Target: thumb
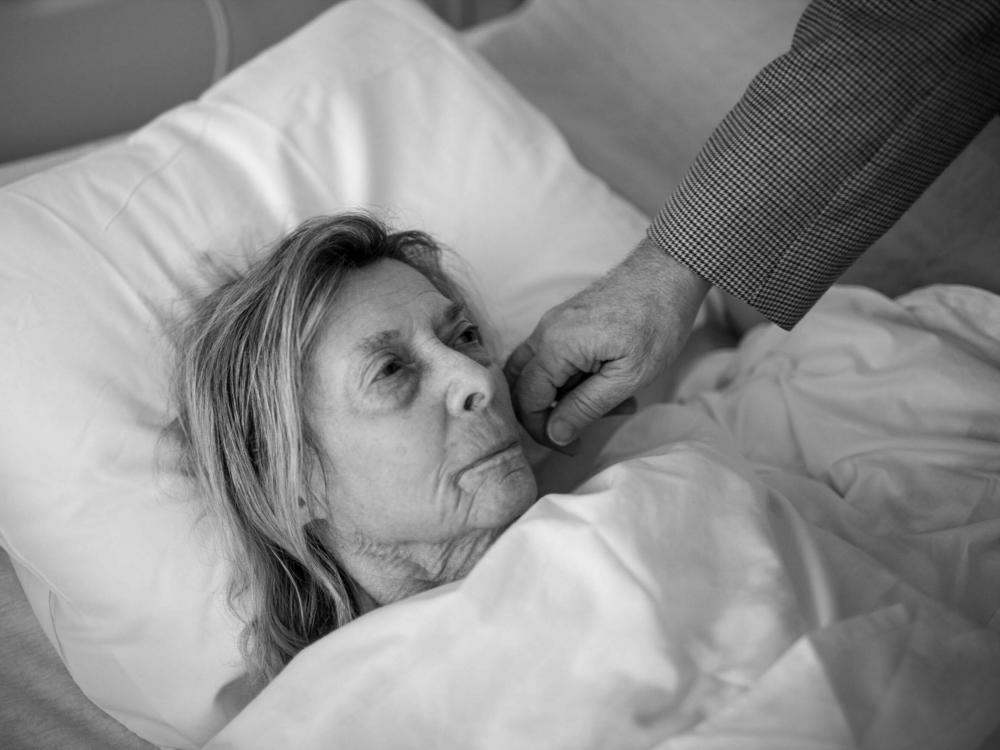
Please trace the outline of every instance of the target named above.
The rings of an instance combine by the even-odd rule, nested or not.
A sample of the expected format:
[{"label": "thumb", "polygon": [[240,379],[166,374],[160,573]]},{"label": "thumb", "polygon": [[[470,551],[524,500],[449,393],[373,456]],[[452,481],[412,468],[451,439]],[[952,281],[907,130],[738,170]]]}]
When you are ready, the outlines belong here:
[{"label": "thumb", "polygon": [[609,413],[632,395],[635,389],[630,383],[619,378],[613,378],[602,372],[598,372],[581,381],[574,389],[561,398],[549,416],[546,428],[547,436],[552,443],[564,446],[575,440],[582,430],[593,422]]}]

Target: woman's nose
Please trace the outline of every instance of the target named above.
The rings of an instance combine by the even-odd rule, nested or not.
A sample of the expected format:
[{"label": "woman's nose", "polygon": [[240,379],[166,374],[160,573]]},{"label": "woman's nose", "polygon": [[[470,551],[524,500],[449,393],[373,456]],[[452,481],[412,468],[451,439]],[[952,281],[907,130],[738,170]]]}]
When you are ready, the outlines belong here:
[{"label": "woman's nose", "polygon": [[449,412],[456,416],[482,410],[492,402],[496,388],[493,374],[487,366],[461,353],[453,351],[443,364],[447,385],[446,401]]}]

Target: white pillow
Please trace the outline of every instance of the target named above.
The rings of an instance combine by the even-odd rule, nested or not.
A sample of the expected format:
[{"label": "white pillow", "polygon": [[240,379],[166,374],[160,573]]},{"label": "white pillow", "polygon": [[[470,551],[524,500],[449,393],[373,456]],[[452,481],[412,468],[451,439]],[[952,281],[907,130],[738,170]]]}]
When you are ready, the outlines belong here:
[{"label": "white pillow", "polygon": [[121,143],[0,190],[0,330],[5,354],[0,376],[0,533],[38,618],[75,678],[91,699],[144,738],[163,746],[196,747],[213,735],[247,701],[236,642],[239,626],[223,601],[227,572],[211,523],[199,523],[201,505],[182,481],[160,435],[173,416],[167,393],[171,353],[165,329],[185,292],[207,286],[205,255],[240,266],[305,217],[357,205],[385,210],[394,226],[425,228],[468,259],[506,350],[528,333],[542,312],[600,275],[641,238],[646,219],[575,163],[555,128],[421,5],[397,0],[352,0],[336,7],[216,85],[197,102],[178,107]]}]

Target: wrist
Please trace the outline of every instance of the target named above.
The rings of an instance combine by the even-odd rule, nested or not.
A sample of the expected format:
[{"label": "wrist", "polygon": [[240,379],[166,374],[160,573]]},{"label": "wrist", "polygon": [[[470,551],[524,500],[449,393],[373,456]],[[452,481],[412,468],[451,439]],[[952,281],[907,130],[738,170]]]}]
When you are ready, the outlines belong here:
[{"label": "wrist", "polygon": [[632,252],[625,262],[633,265],[636,273],[645,279],[670,301],[672,307],[684,317],[693,318],[711,288],[711,284],[685,264],[678,260],[649,237],[645,237]]}]

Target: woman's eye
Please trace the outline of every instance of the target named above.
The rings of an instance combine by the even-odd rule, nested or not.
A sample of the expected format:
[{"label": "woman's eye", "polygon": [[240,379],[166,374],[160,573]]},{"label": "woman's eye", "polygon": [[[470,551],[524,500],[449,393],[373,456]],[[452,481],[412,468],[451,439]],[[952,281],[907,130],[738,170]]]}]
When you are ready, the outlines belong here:
[{"label": "woman's eye", "polygon": [[396,359],[392,359],[387,361],[380,367],[376,376],[376,380],[380,380],[391,377],[403,369],[403,363]]},{"label": "woman's eye", "polygon": [[462,330],[456,338],[456,343],[462,345],[475,345],[483,343],[479,327],[470,325]]}]

